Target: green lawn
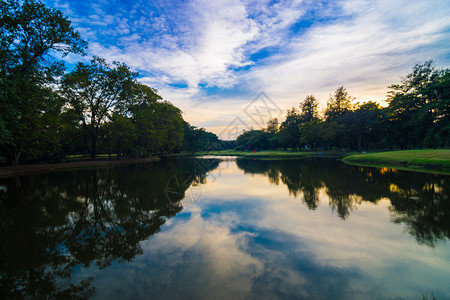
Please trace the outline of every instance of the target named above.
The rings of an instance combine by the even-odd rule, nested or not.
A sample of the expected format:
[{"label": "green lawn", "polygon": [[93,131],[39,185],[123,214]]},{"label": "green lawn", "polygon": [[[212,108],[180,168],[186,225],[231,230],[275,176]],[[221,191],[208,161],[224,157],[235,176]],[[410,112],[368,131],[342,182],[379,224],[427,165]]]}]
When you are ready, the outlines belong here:
[{"label": "green lawn", "polygon": [[395,167],[404,169],[420,171],[422,170],[437,170],[450,175],[450,149],[445,149],[443,150],[416,150],[394,151],[351,155],[344,158],[343,161],[350,164],[362,165],[383,166]]}]

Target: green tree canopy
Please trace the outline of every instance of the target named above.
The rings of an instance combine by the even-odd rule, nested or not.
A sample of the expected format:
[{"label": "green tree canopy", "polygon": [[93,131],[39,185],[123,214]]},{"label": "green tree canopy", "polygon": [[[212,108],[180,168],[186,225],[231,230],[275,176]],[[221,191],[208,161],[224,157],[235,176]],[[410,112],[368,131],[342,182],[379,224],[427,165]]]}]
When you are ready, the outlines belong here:
[{"label": "green tree canopy", "polygon": [[318,102],[314,95],[308,95],[303,102],[300,103],[301,115],[302,119],[306,122],[309,122],[314,121],[319,119],[318,106]]},{"label": "green tree canopy", "polygon": [[351,103],[354,98],[348,95],[348,93],[345,88],[342,86],[335,91],[334,97],[330,97],[327,103],[327,107],[325,113],[325,117],[327,121],[331,121],[336,119],[348,112],[351,111],[352,107]]},{"label": "green tree canopy", "polygon": [[54,83],[55,77],[62,74],[64,67],[63,62],[53,55],[55,52],[64,55],[71,53],[83,54],[87,44],[71,26],[71,22],[57,10],[45,7],[40,1],[32,0],[24,1],[0,0],[0,107],[0,146],[1,152],[11,163],[18,164],[22,154],[30,154],[36,142],[44,142],[39,140],[45,126],[49,126],[41,120],[52,118],[48,114],[59,113],[59,109],[54,106],[54,98],[47,84]]},{"label": "green tree canopy", "polygon": [[63,82],[63,92],[72,109],[77,113],[80,121],[88,132],[90,137],[91,147],[91,158],[95,160],[96,154],[96,145],[100,127],[111,115],[113,111],[124,111],[131,98],[134,85],[137,74],[133,72],[124,64],[115,62],[111,65],[101,58],[94,57],[89,64],[78,63],[73,71],[65,75]]},{"label": "green tree canopy", "polygon": [[[448,138],[448,131],[447,127],[449,122],[448,117],[448,75],[450,71],[435,68],[431,60],[422,64],[418,64],[414,66],[411,73],[402,78],[401,83],[389,86],[390,90],[388,98],[390,119],[390,125],[396,133],[395,139],[399,141],[401,148],[406,148],[428,146],[437,147],[437,139],[441,140],[440,144],[445,143],[446,138]],[[428,145],[424,144],[424,141],[429,141]]]}]

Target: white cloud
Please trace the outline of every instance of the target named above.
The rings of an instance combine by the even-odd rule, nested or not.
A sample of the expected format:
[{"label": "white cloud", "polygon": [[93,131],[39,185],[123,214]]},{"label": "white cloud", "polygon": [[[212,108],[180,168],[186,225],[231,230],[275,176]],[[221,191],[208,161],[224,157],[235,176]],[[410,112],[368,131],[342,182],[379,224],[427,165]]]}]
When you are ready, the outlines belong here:
[{"label": "white cloud", "polygon": [[[316,24],[303,36],[294,40],[290,45],[288,53],[280,54],[284,59],[275,56],[276,63],[256,69],[248,75],[250,81],[259,82],[269,94],[285,98],[304,96],[310,92],[320,93],[323,106],[327,98],[326,94],[333,91],[341,85],[347,86],[359,96],[363,95],[367,86],[375,93],[371,96],[376,99],[384,97],[386,86],[398,80],[398,76],[406,74],[413,64],[428,59],[430,54],[441,56],[446,49],[437,48],[449,35],[442,32],[450,26],[447,9],[443,6],[440,12],[427,13],[432,5],[428,2],[421,4],[397,1],[394,5],[402,8],[398,10],[387,3],[368,4],[364,1],[343,1],[343,11],[353,16],[327,24]],[[426,47],[434,47],[431,52]],[[391,11],[395,11],[395,17]]]}]

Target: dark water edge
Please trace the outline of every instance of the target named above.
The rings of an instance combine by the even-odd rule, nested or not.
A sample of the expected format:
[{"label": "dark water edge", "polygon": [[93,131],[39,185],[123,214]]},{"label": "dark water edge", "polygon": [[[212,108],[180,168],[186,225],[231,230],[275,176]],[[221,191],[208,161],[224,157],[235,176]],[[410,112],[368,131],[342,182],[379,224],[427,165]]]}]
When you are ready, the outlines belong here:
[{"label": "dark water edge", "polygon": [[394,169],[348,166],[334,159],[270,160],[233,159],[167,158],[158,163],[15,177],[0,180],[1,247],[0,258],[0,297],[5,298],[75,298],[243,298],[410,298],[431,292],[440,299],[450,298],[450,292],[445,283],[450,277],[450,198],[450,184],[447,176],[399,171]]}]

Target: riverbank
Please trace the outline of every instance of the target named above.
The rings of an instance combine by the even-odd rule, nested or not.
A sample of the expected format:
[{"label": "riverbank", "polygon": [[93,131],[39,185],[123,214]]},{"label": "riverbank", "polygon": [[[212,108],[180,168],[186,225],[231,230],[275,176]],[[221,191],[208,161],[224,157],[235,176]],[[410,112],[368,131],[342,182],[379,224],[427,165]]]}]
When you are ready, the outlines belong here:
[{"label": "riverbank", "polygon": [[253,158],[257,158],[261,159],[268,158],[272,159],[281,158],[285,159],[292,158],[320,157],[340,158],[350,154],[349,152],[337,151],[314,152],[310,151],[289,151],[267,150],[253,152],[245,151],[223,150],[218,151],[198,152],[193,154],[191,153],[182,153],[166,155],[167,156],[235,156]]},{"label": "riverbank", "polygon": [[450,149],[446,149],[442,150],[410,150],[381,152],[350,155],[343,158],[342,161],[348,164],[375,167],[387,167],[412,171],[437,173],[444,174],[450,174]]},{"label": "riverbank", "polygon": [[110,166],[125,165],[141,163],[147,163],[159,161],[161,159],[158,157],[148,157],[150,158],[134,159],[126,159],[118,161],[116,160],[106,160],[86,161],[68,162],[64,163],[46,164],[35,164],[15,166],[8,166],[0,167],[0,178],[9,177],[19,175],[33,174],[45,172],[54,172],[64,170],[86,168],[94,168]]}]

